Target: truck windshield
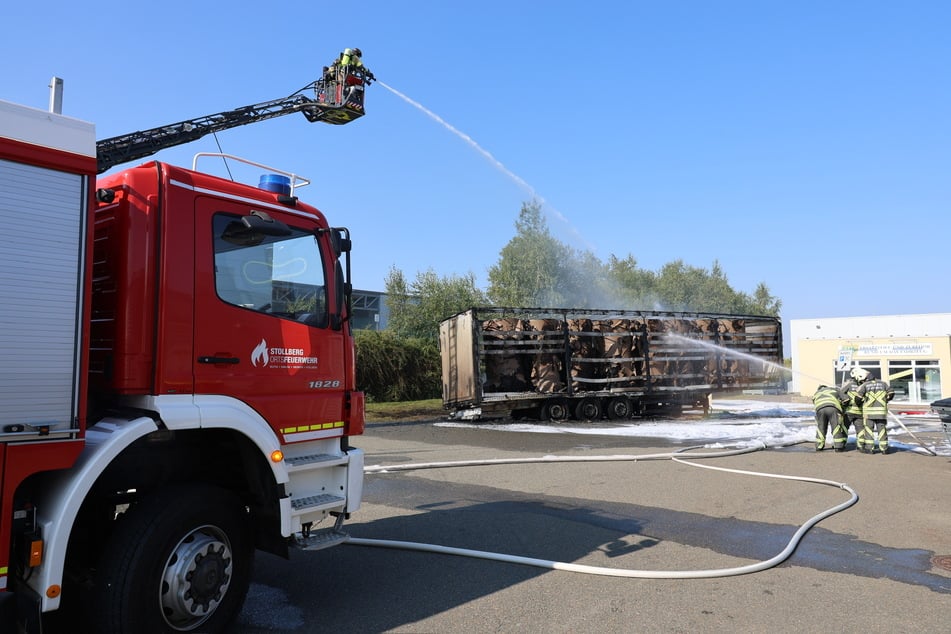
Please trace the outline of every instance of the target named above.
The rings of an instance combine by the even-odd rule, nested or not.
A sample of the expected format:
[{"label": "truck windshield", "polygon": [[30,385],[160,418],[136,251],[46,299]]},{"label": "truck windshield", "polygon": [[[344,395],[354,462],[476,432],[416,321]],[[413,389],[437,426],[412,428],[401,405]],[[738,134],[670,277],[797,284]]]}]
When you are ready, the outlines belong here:
[{"label": "truck windshield", "polygon": [[218,297],[229,304],[318,327],[326,327],[328,323],[328,305],[325,276],[318,242],[312,233],[292,227],[290,235],[277,237],[245,234],[236,239],[233,227],[241,221],[239,215],[219,213],[214,215],[215,284]]}]

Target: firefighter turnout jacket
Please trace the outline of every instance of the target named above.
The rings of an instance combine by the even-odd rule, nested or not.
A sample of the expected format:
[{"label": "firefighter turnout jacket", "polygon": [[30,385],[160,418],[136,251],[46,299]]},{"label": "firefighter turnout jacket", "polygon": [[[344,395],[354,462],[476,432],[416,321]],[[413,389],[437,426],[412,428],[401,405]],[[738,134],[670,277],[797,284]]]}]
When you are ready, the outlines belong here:
[{"label": "firefighter turnout jacket", "polygon": [[816,391],[812,398],[816,410],[826,407],[834,407],[840,413],[842,413],[844,396],[837,387],[824,386],[820,386]]},{"label": "firefighter turnout jacket", "polygon": [[840,387],[840,391],[847,398],[845,412],[852,418],[861,418],[863,414],[862,405],[862,401],[858,394],[858,390],[861,386],[856,381],[849,379]]},{"label": "firefighter turnout jacket", "polygon": [[887,403],[894,398],[894,390],[885,382],[879,379],[872,379],[860,385],[856,393],[856,397],[862,405],[862,410],[866,418],[879,419],[887,419],[888,411]]}]

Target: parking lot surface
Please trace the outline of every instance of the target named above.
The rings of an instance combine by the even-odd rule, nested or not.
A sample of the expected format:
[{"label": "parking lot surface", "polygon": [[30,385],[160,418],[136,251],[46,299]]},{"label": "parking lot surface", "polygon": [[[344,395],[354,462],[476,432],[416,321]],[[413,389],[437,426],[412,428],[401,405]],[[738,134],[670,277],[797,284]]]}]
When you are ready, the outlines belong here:
[{"label": "parking lot surface", "polygon": [[[670,460],[624,460],[488,465],[367,474],[363,506],[345,526],[353,537],[426,543],[604,568],[644,571],[703,571],[731,569],[770,559],[782,551],[803,522],[851,498],[843,483],[859,494],[856,504],[817,523],[785,561],[758,573],[708,578],[619,578],[427,552],[349,545],[322,551],[293,553],[291,561],[260,555],[248,601],[235,630],[244,634],[271,632],[662,632],[947,631],[951,588],[951,457],[937,421],[908,423],[917,438],[940,449],[936,457],[917,450],[909,437],[893,432],[896,452],[884,456],[859,454],[851,443],[846,453],[816,452],[808,442],[727,457],[695,461],[736,470],[826,479],[833,485],[710,470]],[[456,425],[429,420],[374,424],[355,443],[366,451],[368,466],[513,458],[631,456],[678,451],[692,444],[691,439],[622,435],[580,422],[574,430],[519,430],[497,424]],[[808,415],[783,423],[809,437]]]}]

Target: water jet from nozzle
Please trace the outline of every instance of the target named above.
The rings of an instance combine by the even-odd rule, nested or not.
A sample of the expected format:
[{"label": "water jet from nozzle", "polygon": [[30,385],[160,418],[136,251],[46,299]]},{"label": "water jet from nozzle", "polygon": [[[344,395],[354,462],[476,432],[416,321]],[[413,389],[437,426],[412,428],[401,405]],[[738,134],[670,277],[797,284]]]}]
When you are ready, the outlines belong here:
[{"label": "water jet from nozzle", "polygon": [[[706,341],[671,333],[666,333],[666,337],[670,339],[680,341],[689,345],[715,350],[726,355],[737,357],[747,360],[762,363],[767,366],[783,371],[797,374],[802,377],[813,379],[821,385],[825,384],[825,380],[796,371],[754,355],[738,351]],[[907,433],[926,451],[933,456],[937,456],[937,452],[930,448],[909,430],[904,424],[899,417],[888,410],[887,417],[896,423]]]},{"label": "water jet from nozzle", "polygon": [[594,250],[590,244],[571,224],[566,217],[549,203],[527,182],[509,169],[500,161],[468,135],[462,132],[433,112],[421,104],[399,91],[377,79],[377,84],[381,86],[422,112],[461,139],[481,155],[491,164],[504,174],[525,191],[543,207],[548,209],[558,220],[565,224],[576,237],[587,245],[590,250]]}]

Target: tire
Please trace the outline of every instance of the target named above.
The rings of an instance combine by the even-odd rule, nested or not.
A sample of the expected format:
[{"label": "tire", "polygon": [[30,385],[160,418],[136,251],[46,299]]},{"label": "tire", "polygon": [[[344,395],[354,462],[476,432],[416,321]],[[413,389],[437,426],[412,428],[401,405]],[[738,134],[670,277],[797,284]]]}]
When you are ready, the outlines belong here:
[{"label": "tire", "polygon": [[557,398],[547,399],[540,409],[540,419],[544,421],[563,421],[569,418],[570,412],[568,402],[564,399]]},{"label": "tire", "polygon": [[606,406],[606,412],[609,419],[614,420],[622,420],[630,418],[633,413],[633,409],[632,404],[629,398],[625,396],[619,396],[608,399]]},{"label": "tire", "polygon": [[180,632],[212,633],[225,631],[240,611],[248,589],[254,552],[249,519],[239,499],[230,491],[203,484],[166,488],[131,507],[117,525],[97,571],[89,616],[91,631],[134,634]]},{"label": "tire", "polygon": [[577,401],[575,408],[575,420],[584,421],[588,422],[600,420],[602,412],[602,408],[600,399],[593,397],[584,397]]}]

